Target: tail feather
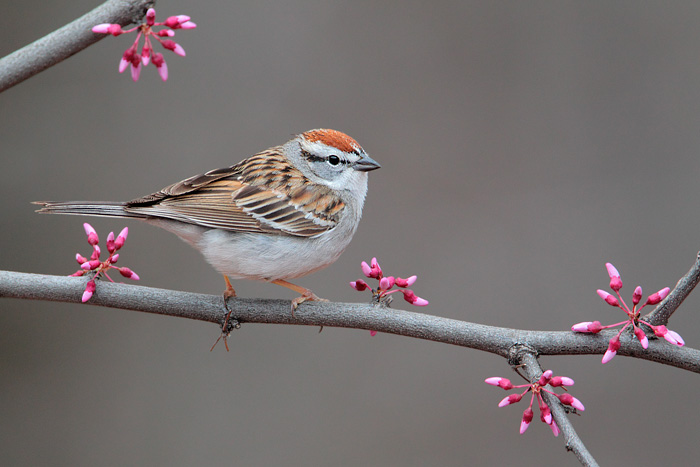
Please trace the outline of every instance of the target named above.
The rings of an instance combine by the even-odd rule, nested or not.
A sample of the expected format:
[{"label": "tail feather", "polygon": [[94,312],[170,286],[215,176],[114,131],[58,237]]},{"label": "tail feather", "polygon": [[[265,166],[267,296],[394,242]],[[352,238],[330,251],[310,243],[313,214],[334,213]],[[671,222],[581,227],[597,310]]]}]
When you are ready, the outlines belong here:
[{"label": "tail feather", "polygon": [[42,213],[57,214],[80,215],[111,217],[146,218],[147,216],[125,211],[125,203],[119,202],[107,202],[99,201],[95,202],[89,201],[71,201],[63,202],[41,201],[31,203],[42,207],[35,212]]}]

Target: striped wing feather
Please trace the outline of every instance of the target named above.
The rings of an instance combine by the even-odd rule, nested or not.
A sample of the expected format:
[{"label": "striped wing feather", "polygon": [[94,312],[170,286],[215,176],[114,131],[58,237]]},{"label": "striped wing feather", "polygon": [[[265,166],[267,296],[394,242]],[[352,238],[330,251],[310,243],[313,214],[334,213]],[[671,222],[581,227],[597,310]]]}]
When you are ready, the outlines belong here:
[{"label": "striped wing feather", "polygon": [[125,208],[127,212],[177,220],[207,227],[239,232],[278,234],[307,237],[313,236],[332,229],[337,223],[345,204],[327,187],[310,183],[298,170],[292,167],[273,148],[231,167],[213,170],[187,179],[169,186],[155,193],[126,203]]}]

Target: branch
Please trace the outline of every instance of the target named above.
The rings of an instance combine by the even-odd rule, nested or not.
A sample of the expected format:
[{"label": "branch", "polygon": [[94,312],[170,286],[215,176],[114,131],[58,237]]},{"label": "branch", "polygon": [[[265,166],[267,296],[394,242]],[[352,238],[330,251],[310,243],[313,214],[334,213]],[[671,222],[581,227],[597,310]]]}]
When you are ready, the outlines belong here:
[{"label": "branch", "polygon": [[[340,327],[372,330],[478,349],[508,358],[510,350],[517,345],[527,345],[540,355],[570,355],[603,354],[614,331],[605,331],[596,335],[582,334],[569,331],[531,331],[490,326],[383,307],[378,305],[323,302],[304,302],[297,310],[293,318],[290,311],[290,301],[283,300],[232,298],[227,302],[233,316],[241,323],[266,323],[298,325]],[[221,326],[224,315],[223,297],[101,281],[97,281],[97,291],[87,304],[187,318],[214,323]],[[4,271],[0,271],[0,297],[80,303],[86,279],[78,277],[53,276]],[[644,350],[632,336],[625,333],[621,340],[623,345],[618,354],[652,361],[700,373],[700,351],[686,347],[679,348],[659,339],[650,338],[648,349]]]},{"label": "branch", "polygon": [[[597,463],[585,446],[573,427],[567,415],[567,411],[561,403],[558,398],[543,390],[541,393],[546,403],[550,409],[553,417],[562,434],[566,442],[566,449],[573,452],[581,464],[585,466],[597,466]],[[511,365],[524,371],[526,379],[531,383],[538,381],[543,372],[535,354],[532,349],[529,349],[525,346],[521,346],[513,351],[513,355],[510,361]]]},{"label": "branch", "polygon": [[144,16],[147,9],[155,4],[155,0],[110,0],[65,26],[10,54],[0,60],[0,92],[5,90],[64,60],[101,39],[107,35],[92,33],[91,28],[96,25],[103,23],[116,23],[124,26],[138,22]]},{"label": "branch", "polygon": [[695,262],[689,271],[679,280],[671,293],[651,312],[645,316],[645,321],[655,325],[666,325],[670,317],[700,281],[700,253],[698,253]]}]

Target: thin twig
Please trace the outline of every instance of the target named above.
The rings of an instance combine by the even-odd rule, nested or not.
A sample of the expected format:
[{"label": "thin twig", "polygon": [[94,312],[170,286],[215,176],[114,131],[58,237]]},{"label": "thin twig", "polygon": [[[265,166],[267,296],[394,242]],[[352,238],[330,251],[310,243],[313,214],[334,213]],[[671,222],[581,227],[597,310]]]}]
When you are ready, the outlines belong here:
[{"label": "thin twig", "polygon": [[[300,305],[293,318],[290,311],[290,302],[285,300],[253,299],[233,298],[228,301],[229,308],[233,310],[232,316],[242,323],[267,323],[316,326],[343,327],[378,331],[467,347],[490,352],[507,358],[512,347],[523,344],[535,349],[539,355],[569,355],[604,354],[614,331],[604,331],[597,335],[581,334],[568,331],[540,331],[520,330],[490,326],[366,304],[307,302]],[[215,323],[220,327],[225,313],[221,296],[199,294],[98,281],[96,293],[87,304],[187,318]],[[87,278],[43,275],[16,272],[0,271],[0,297],[80,303]],[[658,362],[700,374],[700,351],[686,347],[679,348],[659,339],[650,338],[648,349],[644,350],[634,338],[625,334],[621,339],[622,347],[617,354]]]},{"label": "thin twig", "polygon": [[691,268],[677,283],[673,290],[654,310],[644,317],[645,321],[655,325],[665,325],[669,322],[670,317],[692,291],[696,285],[700,282],[700,253],[697,254],[696,260]]},{"label": "thin twig", "polygon": [[[577,434],[567,415],[566,410],[560,402],[558,398],[545,391],[540,392],[551,411],[554,419],[566,443],[566,449],[573,452],[581,464],[588,467],[598,466],[596,461],[587,449],[583,442]],[[528,349],[524,346],[520,346],[510,362],[519,366],[520,370],[524,372],[529,384],[538,381],[543,372],[537,359],[536,354],[533,349]],[[548,390],[552,390],[551,386],[547,386]]]},{"label": "thin twig", "polygon": [[62,61],[107,36],[94,33],[90,30],[95,25],[103,23],[115,23],[125,26],[139,21],[145,14],[147,9],[155,4],[155,0],[110,0],[72,22],[26,46],[0,59],[0,92],[5,90]]}]

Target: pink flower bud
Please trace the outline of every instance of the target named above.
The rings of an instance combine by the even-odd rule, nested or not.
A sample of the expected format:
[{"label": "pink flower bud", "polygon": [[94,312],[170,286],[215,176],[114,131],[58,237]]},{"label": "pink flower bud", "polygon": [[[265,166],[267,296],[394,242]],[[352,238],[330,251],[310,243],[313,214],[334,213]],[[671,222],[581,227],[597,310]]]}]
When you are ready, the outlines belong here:
[{"label": "pink flower bud", "polygon": [[71,277],[79,277],[84,275],[86,271],[80,270],[68,276]]},{"label": "pink flower bud", "polygon": [[403,287],[401,288],[409,287],[415,283],[417,279],[417,275],[413,275],[406,279],[403,279],[399,277],[396,277],[395,282],[398,287]]},{"label": "pink flower bud", "polygon": [[78,253],[76,253],[76,261],[81,265],[89,260],[87,260],[87,259]]},{"label": "pink flower bud", "polygon": [[513,386],[510,380],[505,378],[499,377],[490,377],[485,380],[486,383],[491,385],[500,387],[505,390],[508,390],[513,388]]},{"label": "pink flower bud", "polygon": [[542,405],[541,407],[540,405],[540,418],[542,422],[548,424],[546,425],[550,425],[553,421],[550,408],[546,405]]},{"label": "pink flower bud", "polygon": [[403,294],[406,301],[416,306],[426,306],[430,303],[428,301],[415,295],[413,291],[409,289],[400,290]]},{"label": "pink flower bud", "polygon": [[634,326],[634,333],[636,337],[639,341],[644,349],[648,349],[648,339],[644,331],[640,328],[636,326]]},{"label": "pink flower bud", "polygon": [[134,280],[140,280],[140,278],[137,274],[127,267],[123,267],[121,268],[117,268],[122,276]]},{"label": "pink flower bud", "polygon": [[92,260],[96,260],[99,259],[101,252],[101,250],[99,246],[98,245],[94,245],[93,248],[93,253],[91,254],[91,258]]},{"label": "pink flower bud", "polygon": [[93,246],[98,244],[99,243],[99,239],[97,233],[93,227],[88,223],[83,224],[85,232],[88,237],[88,243]]},{"label": "pink flower bud", "polygon": [[511,394],[507,396],[497,405],[500,407],[505,407],[505,406],[519,402],[522,398],[522,394]]},{"label": "pink flower bud", "polygon": [[359,280],[351,282],[350,283],[351,287],[358,291],[362,291],[368,288],[369,288],[368,284],[364,281],[360,279]]},{"label": "pink flower bud", "polygon": [[557,396],[564,405],[568,405],[573,407],[584,412],[585,408],[581,402],[576,398],[570,394],[565,393],[563,394],[558,394]]},{"label": "pink flower bud", "polygon": [[555,421],[551,421],[553,422],[549,425],[555,437],[558,437],[558,435],[560,432],[560,431]]},{"label": "pink flower bud", "polygon": [[594,321],[592,322],[584,322],[578,323],[572,326],[571,330],[575,332],[590,333],[594,333],[594,334],[599,332],[603,329],[601,323],[598,321]]},{"label": "pink flower bud", "polygon": [[539,386],[544,386],[548,384],[550,379],[551,379],[553,374],[552,370],[546,370],[541,376],[538,382]]},{"label": "pink flower bud", "polygon": [[114,264],[115,263],[117,262],[119,258],[119,254],[113,254],[115,255],[111,255],[109,259],[110,263]]},{"label": "pink flower bud", "polygon": [[619,334],[610,340],[608,349],[606,351],[602,360],[603,365],[611,360],[612,360],[621,346],[619,339]]},{"label": "pink flower bud", "polygon": [[133,81],[136,82],[139,80],[141,69],[141,62],[135,65],[132,62],[131,67],[131,76]]},{"label": "pink flower bud", "polygon": [[115,243],[115,239],[114,232],[110,232],[107,237],[106,244],[107,249],[110,254],[114,253],[116,250]]},{"label": "pink flower bud", "polygon": [[180,45],[173,41],[169,39],[165,39],[161,43],[165,49],[170,50],[179,55],[184,57],[186,54],[184,50]]},{"label": "pink flower bud", "polygon": [[156,67],[160,76],[163,81],[167,81],[168,77],[168,69],[167,64],[164,59],[162,53],[156,53],[153,57],[152,61]]},{"label": "pink flower bud", "polygon": [[380,288],[384,290],[388,290],[392,288],[395,282],[395,281],[394,277],[390,276],[388,277],[382,277],[380,280],[379,284]]},{"label": "pink flower bud", "polygon": [[196,23],[195,23],[191,21],[185,21],[180,24],[180,28],[185,29],[193,29],[197,27]]},{"label": "pink flower bud", "polygon": [[96,33],[108,34],[112,34],[113,36],[117,36],[122,34],[123,32],[119,24],[103,23],[92,27],[92,31]]},{"label": "pink flower bud", "polygon": [[610,288],[615,291],[619,291],[622,287],[622,283],[620,275],[616,268],[610,263],[606,263],[607,272],[611,280],[610,283]]},{"label": "pink flower bud", "polygon": [[638,285],[634,291],[632,301],[633,299],[633,304],[635,305],[639,303],[643,294],[642,292],[642,288]]},{"label": "pink flower bud", "polygon": [[607,303],[612,306],[616,306],[619,307],[619,303],[617,299],[614,296],[607,292],[600,289],[598,289],[597,292],[600,297]]},{"label": "pink flower bud", "polygon": [[173,31],[169,29],[164,29],[159,31],[155,34],[160,37],[172,37],[175,35],[174,31]]},{"label": "pink flower bud", "polygon": [[154,9],[150,7],[147,11],[146,15],[147,25],[149,26],[153,26],[155,22],[156,13]]},{"label": "pink flower bud", "polygon": [[520,434],[522,434],[526,431],[534,416],[534,414],[533,410],[529,407],[524,411],[523,416],[521,421],[520,430]]},{"label": "pink flower bud", "polygon": [[549,382],[550,385],[554,387],[565,386],[573,386],[574,384],[574,380],[568,377],[562,376],[554,376]]},{"label": "pink flower bud", "polygon": [[361,264],[361,268],[364,275],[369,278],[371,277],[372,268],[364,261],[362,261]]},{"label": "pink flower bud", "polygon": [[86,271],[95,269],[102,263],[98,260],[92,260],[82,263],[80,268]]},{"label": "pink flower bud", "polygon": [[141,61],[144,66],[146,66],[150,63],[151,57],[151,51],[152,49],[147,45],[149,44],[144,44],[141,54]]},{"label": "pink flower bud", "polygon": [[680,335],[674,331],[670,330],[668,330],[666,334],[663,337],[669,342],[675,345],[680,346],[684,346],[684,341]]},{"label": "pink flower bud", "polygon": [[92,279],[87,282],[85,290],[82,296],[82,302],[84,303],[88,301],[93,295],[96,289],[96,285],[94,279]]},{"label": "pink flower bud", "polygon": [[[128,227],[125,227],[119,234],[115,240],[115,246],[117,250],[118,250],[123,247],[123,246],[128,235]],[[158,55],[160,54],[155,54]]]},{"label": "pink flower bud", "polygon": [[646,304],[653,305],[655,305],[661,302],[670,292],[670,288],[666,287],[648,297]]},{"label": "pink flower bud", "polygon": [[[164,25],[170,28],[174,29],[185,28],[184,24],[190,21],[190,17],[186,15],[180,15],[178,16],[173,16],[169,17],[165,20]],[[193,28],[191,27],[187,27],[186,29]]]},{"label": "pink flower bud", "polygon": [[376,337],[377,331],[372,330],[371,329],[370,334],[373,338],[375,335]]}]

